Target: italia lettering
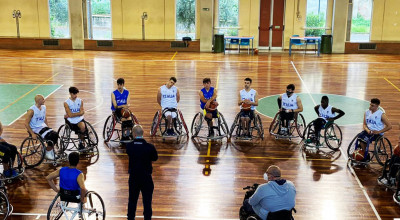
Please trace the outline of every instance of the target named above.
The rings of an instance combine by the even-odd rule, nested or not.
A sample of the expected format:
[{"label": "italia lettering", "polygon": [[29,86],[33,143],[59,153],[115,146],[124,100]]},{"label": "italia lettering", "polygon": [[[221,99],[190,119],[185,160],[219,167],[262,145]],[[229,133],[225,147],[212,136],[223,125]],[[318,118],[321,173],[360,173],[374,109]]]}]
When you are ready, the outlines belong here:
[{"label": "italia lettering", "polygon": [[164,98],[175,98],[175,95],[174,94],[170,95],[172,94],[165,94],[161,96]]}]

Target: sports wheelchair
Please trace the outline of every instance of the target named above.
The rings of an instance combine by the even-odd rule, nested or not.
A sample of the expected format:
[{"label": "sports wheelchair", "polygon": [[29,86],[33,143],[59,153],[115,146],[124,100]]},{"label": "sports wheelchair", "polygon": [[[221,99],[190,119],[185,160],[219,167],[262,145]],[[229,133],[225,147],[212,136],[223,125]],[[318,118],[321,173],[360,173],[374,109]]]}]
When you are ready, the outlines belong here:
[{"label": "sports wheelchair", "polygon": [[[250,121],[249,132],[251,136],[252,137],[246,137],[246,135],[242,133],[244,132],[244,131],[242,127],[241,117],[241,112],[239,112],[235,117],[235,119],[231,127],[230,132],[230,138],[241,139],[247,140],[246,139],[260,138],[262,141],[264,137],[264,131],[261,119],[259,115],[255,113],[254,114],[254,119]],[[255,135],[253,135],[253,131],[257,131]]]},{"label": "sports wheelchair", "polygon": [[400,158],[399,156],[394,154],[390,159],[386,161],[384,165],[383,170],[382,176],[381,176],[377,179],[378,183],[379,184],[384,186],[389,189],[396,190],[397,192],[397,187],[399,186],[400,176]]},{"label": "sports wheelchair", "polygon": [[[282,134],[281,131],[282,125],[282,121],[280,116],[280,112],[278,112],[271,123],[269,129],[269,133],[274,136],[275,136],[276,139],[282,138],[286,138],[290,140],[293,138],[297,138],[298,137],[303,138],[304,132],[306,125],[305,119],[301,113],[295,113],[294,116],[294,120],[290,120],[288,130],[288,134]],[[297,132],[298,136],[294,135],[295,130]]]},{"label": "sports wheelchair", "polygon": [[[4,169],[1,173],[0,171],[0,190],[4,182],[11,183],[14,179],[18,179],[23,180],[23,178],[22,176],[25,170],[22,163],[23,159],[20,153],[18,151],[16,157],[14,163],[17,162],[17,167],[14,167],[14,165],[11,159],[9,160],[8,165],[10,169],[14,170],[17,174],[16,176],[8,177],[7,178],[4,174]],[[3,163],[2,159],[0,157],[0,163]],[[0,218],[1,220],[1,216]]]},{"label": "sports wheelchair", "polygon": [[97,134],[92,125],[88,122],[84,120],[85,126],[86,128],[84,134],[84,143],[83,143],[85,147],[82,149],[79,148],[79,142],[80,140],[78,136],[79,131],[74,131],[75,135],[74,136],[73,131],[69,125],[66,118],[66,123],[60,126],[58,130],[59,140],[59,148],[60,148],[58,153],[65,161],[67,157],[65,152],[68,150],[71,151],[78,151],[86,153],[98,154],[98,138]]},{"label": "sports wheelchair", "polygon": [[[359,137],[362,133],[361,131],[360,133],[356,135],[350,143],[347,150],[348,157],[351,164],[351,165],[356,164],[361,164],[365,165],[372,161],[374,157],[375,157],[378,163],[383,166],[386,160],[387,160],[391,157],[393,152],[391,143],[384,135],[380,135],[373,141],[372,142],[370,137],[367,141],[363,140],[362,141]],[[366,143],[366,147],[365,151],[363,155],[364,160],[358,160],[355,158],[353,158],[353,154],[356,150],[361,149],[361,146],[359,146],[361,141],[365,143]],[[371,150],[370,151],[370,147],[372,143],[375,149]]]},{"label": "sports wheelchair", "polygon": [[[243,190],[247,190],[245,194],[245,196],[243,200],[243,204],[240,209],[239,212],[239,219],[242,220],[260,220],[262,219],[253,212],[249,212],[246,208],[244,204],[246,200],[250,198],[255,192],[259,185],[259,184],[256,183],[251,186],[244,187]],[[293,212],[297,212],[295,208],[290,209],[292,210],[282,210],[274,212],[269,212],[267,218],[267,220],[294,220],[292,213]]]},{"label": "sports wheelchair", "polygon": [[[165,108],[165,109],[157,111],[154,116],[153,119],[150,132],[151,137],[155,137],[157,135],[161,136],[164,142],[166,138],[167,138],[171,137],[176,138],[177,141],[182,137],[186,136],[187,137],[189,136],[189,132],[183,116],[183,115],[179,109],[171,109]],[[173,127],[173,129],[176,135],[170,136],[172,135],[167,135],[167,116],[164,114],[167,112],[176,113],[176,117],[172,119]]]},{"label": "sports wheelchair", "polygon": [[[34,134],[36,135],[35,139],[28,131],[29,136],[23,140],[23,141],[20,147],[20,153],[22,157],[23,161],[26,166],[26,168],[32,168],[37,166],[41,164],[45,158],[46,148],[50,143],[53,147],[53,151],[55,154],[60,151],[60,149],[58,143],[53,143],[53,141],[49,140],[45,140],[38,134]],[[52,163],[56,167],[58,163],[62,163],[65,159],[66,158],[58,158],[57,159],[56,154],[54,160],[50,160],[46,159],[44,163]]]},{"label": "sports wheelchair", "polygon": [[[123,121],[122,122],[122,117],[118,117],[114,111],[112,114],[108,116],[105,122],[103,130],[103,138],[105,142],[120,142],[123,137],[122,127]],[[139,122],[135,115],[131,112],[130,111],[130,116],[132,120],[132,129],[134,125],[139,124]],[[129,133],[131,134],[132,132],[130,129]],[[120,124],[120,126],[116,125]]]},{"label": "sports wheelchair", "polygon": [[[215,120],[213,117],[213,121],[216,121],[217,125],[215,127],[215,122],[212,128],[208,128],[208,126],[202,126],[205,119],[203,112],[205,113],[205,111],[201,112],[197,112],[192,121],[191,128],[192,139],[193,138],[195,137],[202,138],[209,140],[216,140],[225,138],[230,139],[229,134],[229,129],[224,117],[222,113],[218,111],[217,116],[218,116]],[[209,129],[217,130],[217,135],[215,136],[208,136],[203,133],[209,134],[208,133]]]},{"label": "sports wheelchair", "polygon": [[104,203],[101,197],[96,192],[92,191],[88,191],[85,195],[86,203],[82,203],[78,194],[72,193],[75,191],[60,190],[53,200],[48,210],[47,215],[47,220],[61,219],[64,214],[65,219],[70,220],[74,219],[77,215],[79,219],[91,220],[89,219],[105,219],[106,215],[106,211]]},{"label": "sports wheelchair", "polygon": [[1,181],[0,184],[0,220],[4,220],[11,215],[13,211],[13,207],[10,203],[8,198],[7,191],[5,185],[3,181]]},{"label": "sports wheelchair", "polygon": [[[340,128],[336,123],[328,121],[322,128],[320,132],[320,134],[316,134],[315,127],[315,125],[316,119],[308,124],[303,134],[304,146],[312,147],[316,147],[317,148],[322,147],[324,142],[325,142],[327,146],[331,149],[335,151],[339,149],[342,143],[342,132]],[[324,139],[322,144],[320,138],[323,137]],[[323,136],[322,137],[321,132],[323,132]]]}]

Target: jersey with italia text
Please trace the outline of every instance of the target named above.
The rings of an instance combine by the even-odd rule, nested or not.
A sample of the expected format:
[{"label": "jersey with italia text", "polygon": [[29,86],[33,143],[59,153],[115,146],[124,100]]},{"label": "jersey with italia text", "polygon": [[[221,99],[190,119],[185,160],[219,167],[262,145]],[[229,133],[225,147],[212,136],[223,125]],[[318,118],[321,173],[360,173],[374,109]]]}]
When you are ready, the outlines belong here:
[{"label": "jersey with italia text", "polygon": [[283,109],[287,109],[289,110],[294,109],[292,110],[298,109],[297,100],[297,94],[293,93],[289,98],[286,93],[283,93],[282,96],[282,107]]},{"label": "jersey with italia text", "polygon": [[326,120],[330,118],[334,118],[336,115],[336,114],[332,112],[332,107],[333,106],[329,105],[325,109],[320,105],[318,110],[319,112],[319,117],[324,119]]},{"label": "jersey with italia text", "polygon": [[173,86],[170,88],[169,88],[165,85],[164,85],[160,87],[161,97],[161,105],[163,109],[168,108],[177,108],[177,87]]},{"label": "jersey with italia text", "polygon": [[[124,88],[123,92],[121,94],[118,90],[118,89],[113,92],[114,94],[117,106],[125,105],[127,104],[127,100],[129,95],[129,91]],[[111,103],[111,110],[114,111],[116,110],[113,105],[113,103]]]},{"label": "jersey with italia text", "polygon": [[[243,88],[240,92],[240,94],[241,100],[245,100],[247,99],[251,101],[252,102],[256,101],[255,100],[256,92],[256,90],[252,89],[249,91],[248,92],[244,89]],[[251,110],[254,110],[255,108],[255,107],[253,104],[251,107]]]},{"label": "jersey with italia text", "polygon": [[[210,87],[209,91],[208,91],[204,88],[201,89],[201,93],[202,92],[205,99],[207,100],[211,98],[214,94],[214,87]],[[201,109],[204,109],[206,103],[204,101],[203,103],[201,99],[200,101],[200,105]]]},{"label": "jersey with italia text", "polygon": [[34,133],[36,133],[38,134],[42,128],[47,127],[47,126],[44,121],[45,121],[46,113],[46,106],[44,105],[41,106],[41,109],[40,109],[35,105],[34,105],[29,109],[33,110],[33,115],[31,119],[29,124]]},{"label": "jersey with italia text", "polygon": [[384,124],[382,121],[382,117],[383,111],[379,109],[375,112],[373,113],[368,109],[365,114],[365,118],[368,129],[374,131],[378,131],[383,129],[384,128]]},{"label": "jersey with italia text", "polygon": [[[72,114],[73,113],[79,113],[81,109],[82,101],[80,98],[76,98],[75,101],[72,101],[72,100],[68,98],[65,102],[66,102]],[[83,115],[82,116],[70,117],[66,119],[72,124],[76,124],[83,120]]]}]

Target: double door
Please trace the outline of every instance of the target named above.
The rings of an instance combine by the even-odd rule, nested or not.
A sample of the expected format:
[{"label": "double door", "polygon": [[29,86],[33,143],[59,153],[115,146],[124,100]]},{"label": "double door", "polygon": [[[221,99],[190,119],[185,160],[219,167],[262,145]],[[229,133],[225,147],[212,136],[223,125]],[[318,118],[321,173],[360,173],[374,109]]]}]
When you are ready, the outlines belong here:
[{"label": "double door", "polygon": [[259,48],[267,48],[269,49],[274,48],[282,48],[283,46],[284,19],[285,4],[285,0],[260,0],[260,15],[259,38]]}]

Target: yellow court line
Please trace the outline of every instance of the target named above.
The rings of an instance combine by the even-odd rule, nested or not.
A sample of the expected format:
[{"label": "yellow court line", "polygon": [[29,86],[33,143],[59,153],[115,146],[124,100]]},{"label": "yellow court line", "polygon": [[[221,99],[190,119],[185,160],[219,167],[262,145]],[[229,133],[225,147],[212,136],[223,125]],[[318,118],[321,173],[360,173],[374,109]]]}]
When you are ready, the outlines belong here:
[{"label": "yellow court line", "polygon": [[2,112],[20,100],[38,88],[45,83],[59,74],[60,73],[57,73],[55,74],[40,84],[36,86],[32,89],[14,101],[2,109],[1,108],[0,112]]},{"label": "yellow court line", "polygon": [[218,69],[217,76],[216,89],[218,89],[219,82],[219,78],[220,72]]},{"label": "yellow court line", "polygon": [[172,58],[169,60],[173,60],[176,55],[178,52],[176,51]]},{"label": "yellow court line", "polygon": [[210,156],[211,146],[211,140],[209,140],[208,145],[207,156]]},{"label": "yellow court line", "polygon": [[384,78],[385,80],[395,88],[400,92],[400,89],[390,81],[385,77]]}]

